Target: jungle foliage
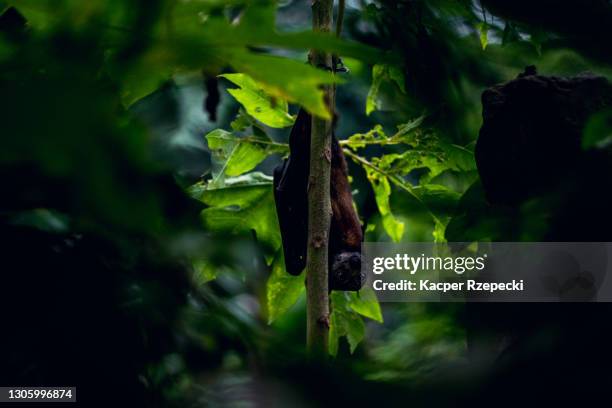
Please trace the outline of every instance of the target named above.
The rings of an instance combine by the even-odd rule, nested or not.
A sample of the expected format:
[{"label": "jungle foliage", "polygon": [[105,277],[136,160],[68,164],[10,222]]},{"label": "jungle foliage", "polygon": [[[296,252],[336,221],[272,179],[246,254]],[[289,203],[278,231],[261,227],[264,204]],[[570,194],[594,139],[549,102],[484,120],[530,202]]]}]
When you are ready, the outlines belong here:
[{"label": "jungle foliage", "polygon": [[[515,77],[526,65],[537,64],[540,72],[570,75],[587,69],[610,76],[609,56],[604,45],[585,38],[609,38],[612,11],[601,2],[584,5],[569,1],[581,12],[571,15],[569,9],[541,20],[536,12],[553,4],[521,8],[520,2],[449,0],[347,1],[343,34],[339,37],[311,32],[309,2],[253,0],[90,0],[17,0],[0,2],[0,86],[2,90],[2,135],[0,151],[3,197],[0,212],[5,265],[0,304],[7,325],[14,327],[4,340],[11,353],[0,358],[2,384],[77,383],[83,396],[108,407],[113,397],[96,393],[98,381],[125,391],[125,399],[137,405],[182,405],[185,401],[213,406],[242,399],[256,400],[255,391],[280,401],[308,400],[310,386],[330,381],[338,389],[336,402],[374,401],[368,393],[397,401],[410,394],[417,405],[440,371],[461,371],[464,343],[460,306],[397,305],[381,307],[372,291],[332,292],[330,352],[335,358],[331,367],[304,359],[304,276],[292,277],[284,270],[280,233],[274,207],[271,170],[288,152],[287,136],[299,106],[322,119],[337,116],[336,134],[349,163],[355,201],[369,241],[446,241],[448,225],[458,226],[459,208],[485,208],[473,154],[481,118],[480,93],[486,87]],[[349,72],[335,74],[306,64],[308,49],[325,50],[341,57]],[[606,144],[610,134],[610,112],[602,112],[588,123],[584,148]],[[470,226],[478,239],[493,239],[504,224],[494,217]],[[320,86],[336,85],[337,113],[326,110]]]}]

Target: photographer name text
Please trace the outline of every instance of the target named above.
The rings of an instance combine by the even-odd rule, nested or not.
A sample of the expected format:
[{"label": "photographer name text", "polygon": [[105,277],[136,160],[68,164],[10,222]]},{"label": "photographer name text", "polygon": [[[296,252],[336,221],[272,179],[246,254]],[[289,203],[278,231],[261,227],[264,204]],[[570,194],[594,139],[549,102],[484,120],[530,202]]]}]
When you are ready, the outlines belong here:
[{"label": "photographer name text", "polygon": [[524,283],[523,279],[519,280],[514,280],[507,282],[481,282],[471,279],[469,279],[464,282],[436,282],[429,279],[421,279],[417,282],[408,280],[401,280],[397,282],[388,282],[379,279],[372,281],[372,288],[376,291],[424,291],[431,292],[433,291],[446,293],[449,292],[463,292],[467,291],[486,292],[509,291],[524,291]]}]

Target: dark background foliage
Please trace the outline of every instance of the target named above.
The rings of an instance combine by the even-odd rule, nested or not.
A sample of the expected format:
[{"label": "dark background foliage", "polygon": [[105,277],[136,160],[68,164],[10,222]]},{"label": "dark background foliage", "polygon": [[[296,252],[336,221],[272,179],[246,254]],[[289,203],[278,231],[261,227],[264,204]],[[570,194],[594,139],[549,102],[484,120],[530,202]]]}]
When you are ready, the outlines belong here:
[{"label": "dark background foliage", "polygon": [[[609,77],[612,7],[608,1],[347,1],[344,37],[372,47],[356,50],[347,45],[294,34],[310,28],[310,5],[301,1],[264,2],[74,1],[1,1],[0,32],[1,146],[0,240],[2,259],[0,287],[0,385],[77,385],[79,402],[86,406],[310,406],[340,404],[460,405],[499,399],[509,386],[564,390],[566,400],[582,398],[572,376],[561,379],[551,373],[567,365],[564,375],[584,375],[596,395],[609,384],[609,348],[604,309],[574,308],[565,328],[555,324],[525,352],[518,352],[491,366],[492,351],[477,365],[469,365],[465,345],[470,316],[462,305],[383,305],[384,324],[368,322],[365,340],[351,354],[351,346],[342,336],[336,358],[329,362],[311,361],[304,355],[305,317],[303,299],[271,325],[267,325],[266,282],[270,274],[269,251],[249,233],[214,232],[201,223],[200,211],[207,206],[184,192],[194,182],[210,179],[215,168],[203,135],[216,128],[227,128],[241,107],[226,92],[231,83],[215,79],[218,74],[237,71],[254,75],[280,72],[256,59],[265,53],[304,60],[310,44],[338,49],[351,71],[338,89],[338,138],[343,139],[379,124],[390,135],[396,126],[425,113],[424,125],[443,141],[473,148],[482,120],[481,92],[491,86],[514,78],[530,64],[546,75],[572,75],[587,70]],[[501,237],[512,220],[504,210],[489,207],[473,171],[453,175],[452,182],[466,192],[460,200],[432,203],[449,222],[446,239]],[[371,186],[362,167],[349,163],[355,199],[371,241],[389,241]],[[392,194],[391,203],[395,217],[405,223],[404,241],[429,241],[434,228],[426,210],[408,194]],[[386,81],[381,84],[379,109],[367,116],[364,111],[373,68],[377,62],[401,67],[401,82]],[[541,211],[537,206],[525,209],[523,226],[512,239],[538,238]],[[485,314],[494,336],[512,326],[512,318],[529,312],[513,309]],[[584,223],[596,223],[607,216],[601,205],[594,214],[588,207],[570,215]],[[610,135],[609,115],[587,121],[589,133]],[[589,193],[597,200],[608,179],[587,171]],[[206,25],[204,31],[171,19],[181,13],[201,16]],[[283,154],[271,154],[256,169],[270,175]],[[287,129],[263,128],[274,141],[287,142]],[[202,284],[201,262],[217,279]],[[590,352],[567,355],[574,343]],[[274,26],[267,25],[269,9],[277,14]],[[530,371],[531,358],[538,359],[539,372]],[[370,157],[381,153],[375,145],[366,151]],[[525,172],[520,178],[538,178],[537,173]]]}]

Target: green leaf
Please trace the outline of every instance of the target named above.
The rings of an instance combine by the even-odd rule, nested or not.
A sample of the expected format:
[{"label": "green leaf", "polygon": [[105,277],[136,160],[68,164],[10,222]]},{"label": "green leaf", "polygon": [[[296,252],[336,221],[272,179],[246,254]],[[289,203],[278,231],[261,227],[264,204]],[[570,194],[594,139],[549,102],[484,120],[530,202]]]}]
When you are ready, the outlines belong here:
[{"label": "green leaf", "polygon": [[418,129],[422,124],[426,116],[422,115],[405,123],[401,124],[397,126],[398,130],[396,134],[391,138],[402,140],[404,140],[406,136],[408,136],[414,131]]},{"label": "green leaf", "polygon": [[446,228],[446,224],[442,222],[435,218],[434,223],[434,228],[433,232],[434,242],[439,243],[444,243],[446,242],[445,233]]},{"label": "green leaf", "polygon": [[364,167],[368,178],[371,184],[375,194],[375,199],[380,213],[382,217],[382,221],[384,229],[394,242],[399,242],[403,236],[404,230],[404,223],[396,219],[392,213],[390,207],[389,199],[391,192],[390,184],[388,178],[376,171],[368,167]]},{"label": "green leaf", "polygon": [[336,357],[339,346],[339,339],[344,336],[348,339],[351,354],[356,348],[365,336],[365,325],[362,318],[357,314],[351,310],[349,302],[345,292],[335,291],[331,293],[332,311],[330,322],[329,345],[329,353]]},{"label": "green leaf", "polygon": [[515,26],[515,25],[510,22],[507,21],[505,24],[502,36],[502,45],[504,46],[511,43],[521,41],[521,38],[519,33]]},{"label": "green leaf", "polygon": [[71,218],[65,214],[52,209],[42,208],[38,208],[36,209],[20,211],[9,217],[10,224],[26,226],[39,229],[46,232],[55,233],[67,233],[70,229]]},{"label": "green leaf", "polygon": [[254,33],[263,34],[272,34],[275,25],[276,5],[275,1],[261,1],[259,2],[255,2],[247,6],[240,17],[240,20],[237,29],[247,35]]},{"label": "green leaf", "polygon": [[266,149],[260,145],[251,143],[244,142],[232,134],[221,129],[216,129],[209,133],[205,136],[212,154],[214,161],[221,166],[214,179],[225,176],[237,176],[242,174],[251,170],[267,157]]},{"label": "green leaf", "polygon": [[197,285],[202,285],[217,278],[217,267],[204,260],[200,259],[193,262],[194,271],[194,280]]},{"label": "green leaf", "polygon": [[272,272],[267,282],[266,288],[267,296],[268,324],[272,323],[278,318],[288,311],[297,301],[305,289],[304,280],[305,275],[293,276],[288,273],[285,269],[284,257],[282,249],[279,249],[272,265]]},{"label": "green leaf", "polygon": [[397,220],[392,213],[388,213],[382,214],[382,220],[383,226],[386,232],[387,232],[394,242],[400,242],[404,232],[405,226],[403,222]]},{"label": "green leaf", "polygon": [[352,310],[361,315],[383,324],[383,317],[379,302],[372,288],[368,287],[364,287],[358,292],[347,292],[349,299],[349,306]]},{"label": "green leaf", "polygon": [[206,189],[206,183],[200,181],[190,186],[186,189],[187,194],[194,199],[199,200],[200,200],[203,194]]},{"label": "green leaf", "polygon": [[161,60],[155,55],[146,55],[130,64],[126,65],[117,60],[117,55],[110,50],[105,66],[105,73],[109,75],[113,80],[117,82],[120,88],[119,95],[124,106],[128,107],[144,97],[153,93],[166,85],[174,85],[172,81],[175,70],[171,65]]},{"label": "green leaf", "polygon": [[405,80],[403,71],[398,66],[392,65],[388,65],[388,75],[390,80],[396,83],[396,84],[403,93],[406,93],[405,84]]},{"label": "green leaf", "polygon": [[250,126],[254,125],[254,119],[250,116],[241,108],[238,113],[234,119],[230,124],[230,126],[234,131],[239,132],[243,131]]},{"label": "green leaf", "polygon": [[249,76],[241,73],[235,74],[224,74],[219,76],[227,79],[241,88],[239,89],[228,89],[228,91],[236,100],[242,104],[250,115],[266,125],[275,128],[282,128],[292,125],[294,121],[294,117],[288,114],[288,101],[272,97],[265,92],[262,85],[258,83]]},{"label": "green leaf", "polygon": [[[224,185],[220,187],[213,184],[197,183],[188,189],[191,196],[200,200],[211,207],[202,211],[201,216],[205,227],[211,231],[239,234],[254,232],[259,242],[263,244],[266,250],[266,260],[271,266],[271,274],[266,285],[267,295],[268,323],[272,323],[289,309],[297,301],[304,289],[304,275],[295,277],[290,275],[286,272],[281,243],[280,231],[275,209],[272,187],[272,178],[261,173],[255,172],[236,177],[225,179]],[[203,264],[196,267],[198,281],[203,282],[214,279],[215,275]]]},{"label": "green leaf", "polygon": [[365,133],[358,133],[351,136],[345,141],[346,145],[353,149],[363,148],[370,144],[386,144],[389,139],[386,135],[381,125],[377,124],[373,129]]},{"label": "green leaf", "polygon": [[254,168],[268,156],[266,149],[259,145],[250,143],[246,143],[240,142],[236,147],[227,162],[225,170],[225,174],[229,176],[237,176],[247,172]]},{"label": "green leaf", "polygon": [[485,50],[488,44],[488,32],[489,26],[486,22],[482,22],[477,25],[478,30],[479,34],[479,38],[482,49],[483,50]]},{"label": "green leaf", "polygon": [[[260,172],[254,172],[246,174],[239,176],[226,179],[225,184],[223,188],[230,188],[253,187],[260,187],[271,186],[273,181],[272,177]],[[206,191],[222,189],[215,186],[207,186],[204,192]]]},{"label": "green leaf", "polygon": [[378,95],[380,86],[386,73],[386,66],[381,64],[375,64],[372,69],[372,83],[369,90],[366,100],[366,115],[370,115],[374,111],[380,109],[380,101]]},{"label": "green leaf", "polygon": [[[380,125],[368,132],[353,135],[340,144],[350,147],[345,150],[345,154],[363,167],[373,188],[383,227],[393,241],[398,242],[403,236],[405,227],[404,223],[396,219],[391,211],[389,202],[392,183],[411,195],[430,215],[434,224],[433,236],[436,241],[444,243],[445,226],[449,218],[454,212],[461,194],[445,185],[449,184],[460,191],[475,171],[476,167],[472,148],[452,144],[440,139],[429,130],[422,130],[421,125],[425,117],[422,116],[399,126],[398,131],[390,137],[386,135]],[[368,160],[351,151],[374,144],[382,146],[396,144],[403,144],[407,147],[403,153],[390,153]],[[416,185],[407,180],[415,177],[419,179]]]},{"label": "green leaf", "polygon": [[461,194],[443,185],[429,183],[420,185],[413,188],[414,194],[429,208],[438,213],[451,213],[460,200]]},{"label": "green leaf", "polygon": [[472,152],[464,147],[444,142],[429,132],[413,131],[418,129],[417,121],[403,125],[399,125],[399,132],[390,139],[395,143],[402,143],[410,146],[402,153],[388,154],[372,160],[373,163],[386,173],[396,175],[407,175],[417,169],[426,169],[429,171],[420,175],[419,183],[423,184],[428,182],[445,171],[450,170],[458,172],[475,170],[475,160]]},{"label": "green leaf", "polygon": [[163,84],[167,82],[173,77],[169,70],[154,70],[143,68],[135,67],[121,74],[117,74],[117,78],[121,85],[120,97],[125,107],[129,107],[137,101],[161,88]]},{"label": "green leaf", "polygon": [[215,129],[205,136],[212,154],[213,166],[213,184],[218,185],[222,185],[226,176],[238,176],[252,170],[268,156],[275,153],[284,153],[288,150],[288,146],[280,143],[274,143],[264,132],[258,132],[258,136],[239,137],[231,133],[221,129]]},{"label": "green leaf", "polygon": [[535,49],[539,57],[542,53],[542,46],[548,39],[548,33],[545,31],[538,27],[531,27],[529,35],[529,41]]},{"label": "green leaf", "polygon": [[448,168],[457,171],[469,171],[476,170],[476,164],[473,151],[465,147],[459,145],[446,143],[440,143],[441,149],[446,153],[446,160]]},{"label": "green leaf", "polygon": [[582,140],[582,149],[587,150],[594,148],[605,148],[612,145],[612,109],[605,109],[591,116],[588,120],[584,128]]},{"label": "green leaf", "polygon": [[404,94],[405,92],[405,82],[403,72],[397,65],[377,64],[372,67],[372,82],[366,100],[366,115],[370,115],[372,112],[381,108],[381,102],[379,96],[380,87],[383,81],[390,81],[395,83]]},{"label": "green leaf", "polygon": [[223,187],[211,186],[199,187],[192,187],[190,193],[199,195],[199,199],[210,207],[202,210],[201,217],[204,225],[208,230],[236,234],[246,234],[254,232],[259,242],[267,249],[268,259],[271,263],[271,254],[275,254],[281,245],[280,232],[274,203],[271,177],[266,176],[261,173],[251,173],[238,177],[226,179]]},{"label": "green leaf", "polygon": [[390,145],[403,143],[410,144],[412,143],[414,139],[411,134],[415,131],[418,130],[424,120],[424,116],[422,116],[403,124],[398,125],[398,129],[396,133],[391,136],[386,135],[381,125],[379,124],[375,125],[373,129],[365,133],[359,133],[351,135],[347,140],[341,142],[341,144],[346,145],[354,150],[375,144],[378,145]]},{"label": "green leaf", "polygon": [[299,104],[312,114],[329,120],[331,116],[324,102],[322,85],[329,85],[343,82],[340,78],[327,71],[317,69],[306,63],[291,59],[274,56],[248,53],[244,52],[235,52],[228,56],[231,65],[238,71],[247,73],[261,85],[267,94],[278,99]]}]

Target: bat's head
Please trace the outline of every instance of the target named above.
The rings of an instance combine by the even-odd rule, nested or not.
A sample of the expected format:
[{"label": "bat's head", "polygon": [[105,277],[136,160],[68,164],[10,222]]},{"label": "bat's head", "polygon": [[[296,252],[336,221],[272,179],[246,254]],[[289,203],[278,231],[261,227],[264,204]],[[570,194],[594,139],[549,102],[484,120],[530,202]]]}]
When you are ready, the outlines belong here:
[{"label": "bat's head", "polygon": [[330,290],[357,291],[362,287],[365,281],[365,272],[362,272],[361,263],[361,252],[341,252],[333,257],[330,270],[329,282]]}]

